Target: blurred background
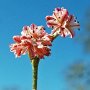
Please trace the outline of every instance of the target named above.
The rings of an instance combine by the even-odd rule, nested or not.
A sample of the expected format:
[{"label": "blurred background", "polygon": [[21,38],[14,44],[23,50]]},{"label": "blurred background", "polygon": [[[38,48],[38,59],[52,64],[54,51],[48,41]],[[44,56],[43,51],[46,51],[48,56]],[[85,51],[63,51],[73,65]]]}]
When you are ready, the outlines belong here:
[{"label": "blurred background", "polygon": [[59,37],[54,40],[53,45],[51,48],[51,54],[49,57],[45,57],[45,59],[42,59],[39,64],[38,81],[38,90],[90,90],[90,1],[88,0],[61,0],[0,0],[0,32],[0,60],[0,90],[32,90],[32,68],[28,55],[21,56],[20,58],[15,58],[14,54],[10,52],[9,44],[14,43],[14,42],[12,38],[14,35],[20,35],[22,30],[22,27],[26,25],[30,25],[30,24],[34,23],[38,25],[44,25],[46,29],[47,32],[50,33],[52,29],[48,29],[46,25],[46,21],[45,19],[46,15],[52,15],[54,8],[59,7],[63,7],[67,9],[68,9],[69,13],[74,15],[76,17],[80,24],[80,31],[76,30],[75,31],[75,37],[72,39],[68,37],[66,38]]}]

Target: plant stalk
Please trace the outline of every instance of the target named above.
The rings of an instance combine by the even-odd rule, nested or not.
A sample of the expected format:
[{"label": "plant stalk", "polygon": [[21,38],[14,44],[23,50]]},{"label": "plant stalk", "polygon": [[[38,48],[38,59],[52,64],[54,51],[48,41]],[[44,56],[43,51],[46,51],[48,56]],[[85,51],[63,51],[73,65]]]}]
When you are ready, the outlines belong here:
[{"label": "plant stalk", "polygon": [[37,90],[37,83],[38,73],[38,69],[39,59],[38,58],[32,59],[31,63],[32,61],[32,90]]}]

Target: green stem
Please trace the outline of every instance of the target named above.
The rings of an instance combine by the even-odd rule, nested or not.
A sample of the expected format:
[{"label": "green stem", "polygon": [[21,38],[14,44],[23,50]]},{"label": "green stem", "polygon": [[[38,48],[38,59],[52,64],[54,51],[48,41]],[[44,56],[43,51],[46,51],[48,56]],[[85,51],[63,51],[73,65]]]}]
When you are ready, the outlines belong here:
[{"label": "green stem", "polygon": [[39,60],[40,59],[36,58],[31,61],[32,63],[32,90],[37,90],[37,82],[38,72],[38,68]]}]

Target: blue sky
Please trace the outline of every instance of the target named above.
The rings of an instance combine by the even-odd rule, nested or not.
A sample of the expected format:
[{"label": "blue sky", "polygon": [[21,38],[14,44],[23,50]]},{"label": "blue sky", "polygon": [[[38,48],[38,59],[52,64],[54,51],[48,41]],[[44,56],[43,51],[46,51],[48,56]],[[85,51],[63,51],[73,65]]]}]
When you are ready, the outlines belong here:
[{"label": "blue sky", "polygon": [[15,35],[20,35],[23,26],[25,25],[29,25],[33,23],[37,24],[38,25],[44,25],[46,28],[46,30],[49,34],[51,30],[46,27],[46,23],[45,16],[47,15],[51,15],[55,7],[62,7],[67,8],[70,14],[74,14],[77,18],[80,23],[81,27],[81,31],[75,30],[76,34],[74,39],[58,37],[53,43],[51,54],[49,57],[45,57],[45,59],[41,61],[39,65],[38,82],[38,90],[66,90],[66,86],[64,78],[62,73],[61,73],[64,69],[66,67],[75,60],[79,58],[81,58],[89,60],[89,59],[88,55],[84,55],[82,48],[82,45],[74,40],[79,34],[83,32],[84,28],[84,22],[86,18],[85,15],[86,10],[89,6],[90,1],[88,0],[81,0],[83,1],[77,0],[33,0],[0,0],[0,30],[1,28],[0,37],[0,47],[1,45],[0,52],[0,90],[3,90],[3,88],[8,87],[13,87],[15,86],[21,88],[18,90],[31,90],[32,86],[32,73],[31,64],[29,59],[27,55],[23,56],[22,56],[19,58],[15,58],[14,54],[10,52],[9,45],[14,42],[13,41],[12,37]]}]

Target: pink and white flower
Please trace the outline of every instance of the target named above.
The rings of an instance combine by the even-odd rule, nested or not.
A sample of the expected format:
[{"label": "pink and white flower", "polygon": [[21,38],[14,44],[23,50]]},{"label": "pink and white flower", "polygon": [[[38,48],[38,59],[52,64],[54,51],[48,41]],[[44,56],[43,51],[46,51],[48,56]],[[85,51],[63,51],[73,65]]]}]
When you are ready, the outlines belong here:
[{"label": "pink and white flower", "polygon": [[18,57],[27,53],[28,53],[31,59],[37,57],[40,59],[44,58],[44,56],[49,56],[50,54],[50,50],[49,46],[53,45],[51,44],[52,38],[49,34],[45,32],[45,30],[43,26],[38,26],[34,24],[31,24],[31,26],[24,26],[22,32],[21,31],[21,36],[14,36],[13,38],[15,42],[15,43],[10,45],[11,52],[15,52],[13,53],[17,56],[15,57]]},{"label": "pink and white flower", "polygon": [[47,24],[47,26],[53,29],[51,34],[55,36],[60,35],[63,37],[65,37],[69,35],[70,35],[71,39],[74,35],[74,33],[73,29],[78,28],[79,28],[80,25],[79,24],[76,20],[74,16],[73,15],[69,15],[68,11],[66,10],[68,9],[60,8],[55,8],[55,11],[54,11],[52,16],[46,16]]}]

